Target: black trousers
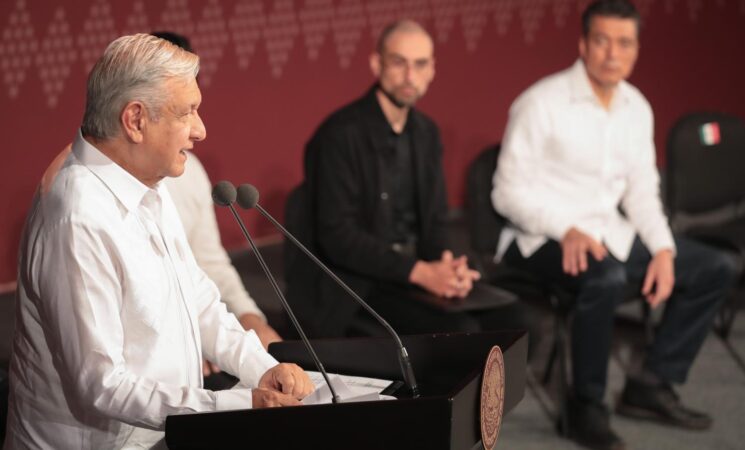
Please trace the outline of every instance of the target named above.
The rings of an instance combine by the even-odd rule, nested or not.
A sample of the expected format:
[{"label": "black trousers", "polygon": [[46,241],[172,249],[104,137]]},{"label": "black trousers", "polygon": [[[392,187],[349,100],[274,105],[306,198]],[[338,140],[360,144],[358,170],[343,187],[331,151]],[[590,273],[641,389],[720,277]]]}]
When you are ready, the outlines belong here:
[{"label": "black trousers", "polygon": [[[622,262],[609,255],[600,262],[588,255],[588,270],[576,277],[565,274],[562,269],[562,252],[558,242],[550,240],[529,257],[524,259],[514,241],[504,256],[505,264],[532,272],[577,294],[571,329],[572,365],[575,395],[581,399],[592,401],[602,401],[605,390],[615,308],[624,298],[628,282],[641,287],[651,255],[637,237],[627,261]],[[666,303],[661,323],[645,356],[644,367],[666,382],[681,383],[686,380],[689,369],[705,338],[717,311],[735,280],[736,272],[734,261],[723,253],[697,242],[676,237],[675,282],[673,293]]]}]

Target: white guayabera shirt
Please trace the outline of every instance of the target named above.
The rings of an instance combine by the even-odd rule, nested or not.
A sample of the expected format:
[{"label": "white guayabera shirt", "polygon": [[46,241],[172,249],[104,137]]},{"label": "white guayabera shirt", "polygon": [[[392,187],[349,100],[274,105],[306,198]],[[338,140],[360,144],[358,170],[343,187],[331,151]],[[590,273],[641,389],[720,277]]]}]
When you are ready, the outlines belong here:
[{"label": "white guayabera shirt", "polygon": [[[653,139],[653,114],[648,102],[638,90],[623,80],[617,88],[609,109],[604,109],[593,92],[582,60],[578,60],[571,68],[543,79],[521,94],[511,107],[494,181],[492,200],[494,207],[514,225],[503,230],[497,254],[499,259],[515,238],[522,255],[528,257],[550,238],[559,242],[572,225],[578,228],[606,246],[611,254],[621,261],[627,260],[636,233],[652,254],[662,249],[675,249],[673,238],[663,211],[659,193],[659,177],[655,164],[655,149]],[[625,212],[625,217],[618,212],[619,203]]]},{"label": "white guayabera shirt", "polygon": [[219,300],[218,289],[197,266],[170,196],[163,183],[151,190],[88,143],[79,134],[65,160],[45,174],[28,216],[20,251],[16,331],[10,368],[11,391],[5,448],[65,448],[88,449],[147,447],[162,439],[166,415],[251,407],[251,389],[211,392],[202,388],[201,363],[203,356],[241,379],[241,385],[255,386],[264,372],[278,363],[265,351],[255,333],[245,331]]}]

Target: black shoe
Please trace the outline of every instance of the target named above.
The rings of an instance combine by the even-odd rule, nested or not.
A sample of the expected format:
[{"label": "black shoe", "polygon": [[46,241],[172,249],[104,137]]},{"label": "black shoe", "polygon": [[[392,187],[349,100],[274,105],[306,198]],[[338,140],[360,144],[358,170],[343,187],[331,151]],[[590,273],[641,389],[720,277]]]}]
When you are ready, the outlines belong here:
[{"label": "black shoe", "polygon": [[595,450],[624,450],[626,447],[624,443],[613,431],[610,427],[608,410],[601,403],[588,402],[572,399],[568,405],[567,430],[563,430],[561,420],[558,424],[559,433],[585,447]]},{"label": "black shoe", "polygon": [[712,424],[712,418],[706,414],[689,409],[682,405],[679,398],[670,385],[666,383],[658,384],[648,384],[632,378],[628,378],[619,402],[617,406],[617,412],[624,416],[655,421],[661,423],[694,430],[705,430],[710,428]]}]

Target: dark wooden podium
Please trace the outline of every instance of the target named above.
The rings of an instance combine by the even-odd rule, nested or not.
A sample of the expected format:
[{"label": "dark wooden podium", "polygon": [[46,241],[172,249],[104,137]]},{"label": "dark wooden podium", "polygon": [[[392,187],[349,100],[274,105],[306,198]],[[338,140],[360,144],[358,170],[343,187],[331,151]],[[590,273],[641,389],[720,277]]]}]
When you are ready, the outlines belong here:
[{"label": "dark wooden podium", "polygon": [[[169,416],[166,421],[166,443],[170,449],[225,449],[236,448],[275,449],[472,449],[481,439],[479,420],[482,372],[492,346],[500,346],[504,359],[504,414],[518,404],[524,395],[527,346],[527,338],[523,331],[403,336],[402,340],[409,353],[421,393],[417,399],[403,397],[397,400],[227,411]],[[328,372],[401,380],[396,350],[391,339],[383,338],[315,339],[313,346]],[[295,362],[309,370],[315,370],[305,348],[300,341],[286,341],[270,345],[269,352],[281,362]]]}]

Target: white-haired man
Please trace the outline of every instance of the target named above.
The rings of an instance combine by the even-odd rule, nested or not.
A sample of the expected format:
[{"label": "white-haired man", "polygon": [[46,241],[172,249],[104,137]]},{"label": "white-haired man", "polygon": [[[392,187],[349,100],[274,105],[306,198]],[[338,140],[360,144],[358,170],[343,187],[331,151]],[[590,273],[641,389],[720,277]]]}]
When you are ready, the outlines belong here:
[{"label": "white-haired man", "polygon": [[[263,348],[254,332],[246,332],[220,302],[217,288],[197,266],[172,201],[161,179],[182,174],[189,149],[207,136],[198,109],[202,98],[195,79],[199,66],[198,57],[154,36],[140,34],[120,38],[111,43],[89,75],[86,109],[82,126],[69,153],[61,155],[44,175],[28,216],[20,249],[17,323],[10,369],[11,393],[5,448],[146,448],[162,443],[164,420],[170,414],[240,408],[293,405],[313,388],[307,375],[294,364],[279,364]],[[203,356],[239,377],[245,388],[213,393],[202,388],[201,361]]]}]

